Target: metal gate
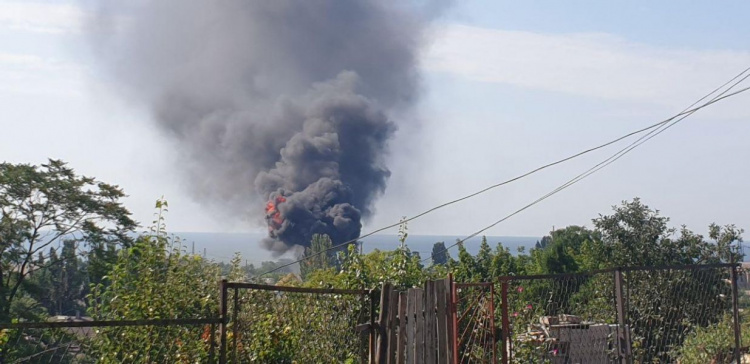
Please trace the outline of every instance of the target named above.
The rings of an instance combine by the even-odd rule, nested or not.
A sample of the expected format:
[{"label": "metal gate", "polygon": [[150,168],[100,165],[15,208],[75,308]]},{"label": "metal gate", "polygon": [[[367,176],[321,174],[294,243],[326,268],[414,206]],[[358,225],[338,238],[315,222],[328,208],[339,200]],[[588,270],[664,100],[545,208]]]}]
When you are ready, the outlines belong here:
[{"label": "metal gate", "polygon": [[222,281],[222,317],[227,318],[221,328],[220,363],[268,362],[279,363],[348,363],[367,362],[371,339],[367,332],[357,332],[357,326],[373,322],[371,291],[363,290],[323,289],[275,286],[246,283],[237,283]]}]

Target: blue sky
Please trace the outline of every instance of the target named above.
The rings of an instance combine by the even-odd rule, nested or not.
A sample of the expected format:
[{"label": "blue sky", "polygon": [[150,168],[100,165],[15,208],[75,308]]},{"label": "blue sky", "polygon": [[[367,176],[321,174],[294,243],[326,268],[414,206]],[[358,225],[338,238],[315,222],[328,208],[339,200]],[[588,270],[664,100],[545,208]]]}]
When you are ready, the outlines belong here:
[{"label": "blue sky", "polygon": [[[434,27],[431,42],[423,51],[424,98],[412,114],[395,116],[419,121],[403,124],[393,144],[389,164],[394,171],[387,191],[377,204],[375,216],[366,224],[365,232],[441,203],[671,116],[750,65],[749,2],[625,1],[461,1]],[[5,161],[39,163],[50,157],[65,159],[80,172],[121,185],[130,195],[126,203],[140,222],[150,222],[154,200],[164,194],[170,202],[169,228],[176,231],[263,231],[259,217],[227,217],[191,199],[179,170],[174,146],[151,126],[148,111],[115,93],[117,86],[99,76],[82,24],[88,12],[77,2],[0,1],[0,154]],[[750,198],[747,192],[750,124],[750,95],[742,95],[696,114],[594,176],[488,231],[488,235],[540,236],[552,228],[572,224],[590,225],[590,220],[621,201],[638,196],[673,220],[705,234],[708,223],[734,223],[747,229]],[[409,228],[413,234],[467,235],[528,203],[616,151],[609,149],[542,173],[414,222]]]},{"label": "blue sky", "polygon": [[526,30],[544,33],[566,33],[599,32],[619,35],[632,41],[646,43],[656,46],[679,47],[708,49],[747,48],[749,40],[747,36],[750,26],[746,21],[746,15],[750,9],[750,4],[743,1],[592,1],[573,0],[569,1],[532,1],[461,1],[457,10],[450,16],[451,20],[482,27],[516,30]]}]

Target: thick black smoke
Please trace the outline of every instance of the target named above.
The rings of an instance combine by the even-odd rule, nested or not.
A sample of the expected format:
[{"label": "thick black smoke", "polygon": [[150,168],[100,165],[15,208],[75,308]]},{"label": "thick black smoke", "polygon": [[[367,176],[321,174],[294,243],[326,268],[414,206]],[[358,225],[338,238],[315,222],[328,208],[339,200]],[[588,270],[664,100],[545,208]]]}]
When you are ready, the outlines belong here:
[{"label": "thick black smoke", "polygon": [[337,243],[359,236],[362,218],[371,215],[374,200],[384,191],[390,172],[383,162],[396,126],[387,113],[412,106],[418,96],[417,60],[433,8],[397,0],[270,0],[153,0],[136,2],[126,8],[103,8],[91,29],[96,51],[106,72],[128,97],[151,107],[154,118],[163,131],[177,141],[193,192],[203,200],[215,202],[238,214],[250,209],[262,212],[267,200],[273,207],[268,215],[269,237],[263,244],[280,254],[297,245],[307,246],[313,233],[327,233]]}]

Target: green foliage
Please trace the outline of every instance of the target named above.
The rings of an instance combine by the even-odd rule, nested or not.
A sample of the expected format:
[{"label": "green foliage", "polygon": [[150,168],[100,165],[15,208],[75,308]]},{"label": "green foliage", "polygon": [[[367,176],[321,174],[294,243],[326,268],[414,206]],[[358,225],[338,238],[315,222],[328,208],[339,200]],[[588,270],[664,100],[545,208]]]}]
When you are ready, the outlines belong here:
[{"label": "green foliage", "polygon": [[498,243],[496,247],[495,252],[491,260],[490,276],[494,278],[516,274],[523,271],[518,266],[517,259],[510,253],[509,249],[503,246],[502,243]]},{"label": "green foliage", "polygon": [[441,269],[426,270],[421,263],[419,256],[411,252],[406,243],[406,226],[401,226],[399,237],[401,243],[399,248],[393,251],[384,251],[376,250],[364,255],[359,253],[355,245],[350,245],[346,251],[340,253],[338,259],[341,263],[341,270],[331,268],[323,269],[310,273],[305,281],[305,285],[312,287],[320,287],[354,289],[379,289],[383,283],[388,282],[399,288],[409,288],[422,285],[425,280],[438,274],[445,274]]},{"label": "green foliage", "polygon": [[[687,336],[683,344],[675,349],[671,354],[682,364],[695,364],[712,363],[721,364],[733,362],[734,335],[733,320],[730,315],[726,315],[720,322],[715,325],[702,327],[697,328]],[[747,322],[747,316],[741,319],[742,324],[741,331],[742,335],[741,342],[746,343],[750,342],[750,323]]]},{"label": "green foliage", "polygon": [[[138,237],[132,247],[119,251],[116,262],[102,283],[92,287],[89,313],[96,320],[174,319],[179,318],[199,318],[214,317],[218,311],[218,297],[219,271],[217,266],[203,260],[200,256],[186,254],[179,239],[167,236],[164,226],[163,209],[167,206],[164,202],[159,208],[158,217],[150,235]],[[109,363],[138,360],[148,362],[205,361],[208,353],[207,328],[190,326],[146,327],[100,328],[93,339],[92,346],[98,362]]]},{"label": "green foliage", "polygon": [[[50,160],[47,164],[36,166],[21,164],[0,163],[0,322],[7,322],[11,319],[10,309],[13,301],[25,289],[32,272],[49,268],[49,263],[38,263],[37,254],[63,241],[71,241],[74,247],[83,242],[89,246],[91,261],[106,264],[97,260],[105,257],[99,253],[106,250],[108,246],[121,244],[128,245],[132,240],[126,235],[135,228],[135,223],[130,217],[130,213],[118,202],[125,194],[116,186],[107,184],[90,177],[80,176],[60,160]],[[78,282],[70,282],[79,278],[68,275],[65,282],[78,286]]]},{"label": "green foliage", "polygon": [[551,236],[545,236],[540,240],[542,241],[537,241],[536,246],[535,244],[535,249],[543,249],[547,247],[551,241]]},{"label": "green foliage", "polygon": [[448,263],[450,259],[450,255],[448,251],[445,246],[445,242],[436,242],[433,246],[431,255],[432,263],[435,265],[444,265]]},{"label": "green foliage", "polygon": [[315,271],[308,275],[304,285],[312,287],[342,288],[349,289],[379,289],[383,283],[388,282],[399,288],[409,288],[421,285],[429,277],[438,270],[428,271],[421,265],[419,257],[411,253],[408,247],[400,248],[394,251],[382,251],[376,250],[362,256],[352,244],[347,252],[341,254],[342,267],[340,271],[331,268]]},{"label": "green foliage", "polygon": [[[241,310],[230,325],[230,333],[234,336],[234,325],[238,325],[237,337],[231,336],[228,341],[233,345],[236,341],[238,362],[282,363],[338,363],[350,360],[358,363],[359,353],[362,343],[353,330],[355,326],[368,320],[368,306],[359,295],[316,295],[253,290],[241,292],[240,301]],[[235,358],[233,352],[229,359]]]},{"label": "green foliage", "polygon": [[658,210],[652,210],[637,198],[630,202],[624,201],[620,207],[615,206],[613,215],[602,216],[592,221],[601,235],[604,244],[603,257],[611,267],[654,266],[715,263],[720,262],[739,261],[739,255],[732,250],[732,242],[741,241],[742,230],[730,225],[722,228],[712,223],[710,229],[711,233],[710,237],[719,243],[712,243],[704,240],[702,236],[695,234],[683,226],[678,237],[673,239],[676,229],[667,227],[668,218],[660,216]]},{"label": "green foliage", "polygon": [[454,280],[457,282],[478,282],[482,275],[482,270],[478,265],[475,259],[466,249],[463,243],[458,243],[458,261],[452,266],[450,268],[454,275]]},{"label": "green foliage", "polygon": [[[36,363],[58,363],[63,364],[74,363],[79,364],[91,362],[84,359],[76,360],[72,354],[60,349],[64,345],[77,337],[67,329],[27,329],[25,330],[0,330],[0,362],[21,363],[31,362]],[[13,343],[13,345],[8,345],[8,343]]]},{"label": "green foliage", "polygon": [[336,266],[336,251],[331,250],[333,243],[328,235],[314,234],[312,238],[310,247],[306,248],[303,256],[305,259],[300,264],[301,275],[303,279],[311,272],[316,270],[332,268]]},{"label": "green foliage", "polygon": [[71,315],[85,311],[85,298],[88,293],[88,275],[86,274],[87,262],[78,257],[75,242],[70,240],[64,240],[62,252],[59,258],[55,249],[51,248],[47,259],[40,252],[33,264],[39,266],[43,266],[47,268],[36,270],[30,274],[25,284],[25,291],[38,300],[41,305],[45,307],[48,315]]},{"label": "green foliage", "polygon": [[[229,264],[216,264],[186,253],[180,240],[167,234],[165,220],[168,204],[163,198],[156,202],[157,213],[148,233],[133,241],[127,234],[136,226],[119,200],[125,195],[118,187],[76,174],[62,162],[52,160],[41,166],[0,163],[0,320],[44,320],[48,314],[66,314],[86,307],[95,320],[119,320],[214,317],[218,311],[218,282],[222,274],[232,281],[244,281],[287,262],[263,262],[260,267],[244,265],[238,253]],[[399,249],[361,254],[353,244],[343,251],[325,252],[334,245],[327,236],[315,235],[304,255],[309,258],[300,265],[302,283],[285,268],[274,275],[281,285],[354,289],[377,289],[388,281],[399,290],[422,285],[427,279],[442,278],[451,272],[457,282],[492,282],[509,275],[575,273],[615,267],[681,265],[740,261],[741,255],[735,247],[744,231],[733,225],[710,225],[708,240],[684,227],[673,229],[668,226],[669,219],[634,198],[593,220],[593,229],[573,225],[550,232],[528,254],[522,249],[514,255],[499,242],[494,249],[484,237],[474,257],[459,243],[457,260],[451,259],[442,242],[433,245],[431,266],[423,267],[419,256],[407,246],[408,230],[405,222],[399,229]],[[642,361],[719,362],[726,361],[731,344],[731,319],[724,317],[728,301],[705,297],[729,297],[726,271],[630,272],[624,276],[629,296],[627,309],[636,357]],[[290,363],[301,355],[309,361],[337,362],[357,359],[356,337],[346,333],[364,317],[362,302],[356,297],[317,297],[249,291],[238,298],[243,308],[229,330],[238,329],[238,354],[243,361]],[[612,302],[613,278],[603,274],[570,279],[534,280],[514,288],[511,310],[516,327],[514,352],[519,363],[550,357],[549,349],[518,336],[542,314],[574,313],[599,322],[614,323]],[[204,362],[207,358],[211,327],[169,327],[101,328],[89,344],[97,362],[112,363],[127,361],[164,362]],[[10,348],[7,342],[23,343],[12,348],[16,356],[44,349],[43,335],[25,335],[7,330],[0,333],[0,348]],[[742,331],[750,337],[750,326]],[[8,358],[8,349],[0,357]]]},{"label": "green foliage", "polygon": [[538,318],[545,313],[538,308],[531,304],[522,303],[520,307],[513,311],[509,320],[512,326],[519,328],[512,333],[512,339],[513,345],[511,348],[511,353],[512,363],[548,363],[548,347],[544,343],[539,341],[532,337],[527,335],[527,331],[533,325],[538,323]]}]

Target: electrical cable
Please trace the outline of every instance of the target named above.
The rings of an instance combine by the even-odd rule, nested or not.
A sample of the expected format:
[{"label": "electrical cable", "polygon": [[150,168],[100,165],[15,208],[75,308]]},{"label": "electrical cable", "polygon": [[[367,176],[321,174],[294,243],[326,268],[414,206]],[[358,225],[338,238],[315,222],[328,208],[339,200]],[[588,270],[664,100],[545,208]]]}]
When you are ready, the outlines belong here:
[{"label": "electrical cable", "polygon": [[[580,174],[538,199],[480,230],[475,232],[463,239],[459,240],[435,254],[440,254],[464,242],[501,223],[536,204],[567,188],[585,178],[614,162],[637,147],[665,131],[699,110],[705,107],[724,99],[746,91],[750,90],[750,86],[727,95],[726,93],[748,78],[750,74],[748,74],[724,91],[705,104],[697,108],[686,110],[679,114],[683,116],[675,120],[669,124],[663,124],[659,127],[666,125],[664,128],[658,128],[651,131],[626,147],[620,150],[608,158],[584,172]],[[719,90],[749,70],[749,68],[719,88]],[[717,91],[718,89],[712,92],[698,101],[699,102],[706,98]],[[424,262],[433,257],[431,256],[420,261]],[[687,108],[693,107],[696,103]]]},{"label": "electrical cable", "polygon": [[[726,95],[725,93],[750,76],[749,74],[710,101],[698,107],[692,108],[694,106],[709,97],[749,71],[750,66],[737,75],[698,100],[679,113],[667,119],[627,134],[610,141],[540,167],[518,176],[485,188],[481,190],[434,207],[407,219],[372,231],[354,239],[344,242],[289,263],[280,266],[255,276],[258,278],[324,253],[353,243],[361,239],[419,218],[444,207],[460,202],[504,185],[518,180],[545,169],[554,166],[613,144],[629,137],[648,131],[647,136],[652,134],[656,130],[680,117],[686,117],[701,109],[724,99],[748,90],[748,88]],[[450,246],[447,250],[472,237],[498,224],[508,218],[549,197],[546,196],[480,231]],[[585,178],[584,173],[576,177],[557,188],[567,188],[566,184],[577,182],[576,178]],[[592,168],[599,167],[603,162]],[[644,138],[642,136],[636,143]],[[625,149],[618,151],[617,155]],[[617,157],[609,163],[620,158]],[[607,164],[596,170],[603,168]]]}]

